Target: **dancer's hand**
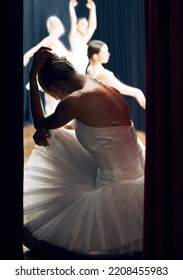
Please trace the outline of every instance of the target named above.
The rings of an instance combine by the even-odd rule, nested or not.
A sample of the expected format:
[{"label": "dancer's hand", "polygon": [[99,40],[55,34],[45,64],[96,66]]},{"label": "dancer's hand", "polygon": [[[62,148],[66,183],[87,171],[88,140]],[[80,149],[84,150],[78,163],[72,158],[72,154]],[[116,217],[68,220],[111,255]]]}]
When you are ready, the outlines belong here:
[{"label": "dancer's hand", "polygon": [[93,0],[87,0],[86,6],[88,9],[92,9],[96,7],[96,6]]},{"label": "dancer's hand", "polygon": [[146,108],[146,99],[143,92],[139,89],[137,93],[136,93],[134,97],[142,108],[145,110]]},{"label": "dancer's hand", "polygon": [[79,3],[75,0],[71,0],[69,4],[71,6],[75,8],[78,4]]},{"label": "dancer's hand", "polygon": [[38,73],[40,71],[44,64],[46,60],[50,57],[54,57],[54,54],[50,52],[52,51],[50,50],[53,50],[47,47],[42,47],[38,49],[39,50],[35,52],[33,58],[33,62],[31,67],[30,74],[34,74],[34,75]]},{"label": "dancer's hand", "polygon": [[49,146],[49,140],[51,137],[51,132],[50,134],[49,130],[48,130],[43,127],[41,127],[37,129],[33,136],[33,139],[36,145],[37,144],[39,146]]}]

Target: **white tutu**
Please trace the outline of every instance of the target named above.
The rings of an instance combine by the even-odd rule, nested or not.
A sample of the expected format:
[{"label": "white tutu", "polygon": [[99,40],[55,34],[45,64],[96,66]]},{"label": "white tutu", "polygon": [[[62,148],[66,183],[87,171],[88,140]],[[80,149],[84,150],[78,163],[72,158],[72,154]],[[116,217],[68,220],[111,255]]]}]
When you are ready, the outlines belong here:
[{"label": "white tutu", "polygon": [[36,146],[25,166],[24,189],[24,220],[26,226],[36,239],[46,241],[52,244],[74,252],[91,255],[122,254],[129,252],[142,251],[143,225],[144,171],[144,159],[133,127],[91,128],[77,121],[76,126],[76,130],[77,140],[74,133],[67,132],[67,130],[62,128],[52,131],[52,135],[49,147],[44,147]]}]

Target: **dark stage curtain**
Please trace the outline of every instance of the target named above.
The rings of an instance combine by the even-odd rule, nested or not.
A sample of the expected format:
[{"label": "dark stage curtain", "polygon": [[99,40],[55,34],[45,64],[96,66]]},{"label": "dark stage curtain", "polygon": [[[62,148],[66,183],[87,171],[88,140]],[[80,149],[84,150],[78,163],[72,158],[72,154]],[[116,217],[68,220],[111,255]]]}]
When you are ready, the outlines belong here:
[{"label": "dark stage curtain", "polygon": [[[98,25],[92,39],[100,39],[104,41],[108,44],[111,55],[109,63],[105,66],[114,72],[118,79],[125,83],[140,88],[145,94],[145,40],[144,36],[145,32],[144,27],[144,0],[95,0],[97,11],[97,15]],[[47,36],[46,23],[48,16],[55,14],[61,19],[65,27],[66,31],[65,35],[61,39],[67,48],[69,48],[68,35],[70,29],[69,10],[69,0],[59,1],[61,0],[24,0],[24,12],[23,25],[24,29],[23,46],[23,53],[27,51]],[[145,112],[133,98],[125,96],[131,108],[134,122],[137,129],[145,131]],[[24,69],[24,125],[32,123],[29,102],[29,95],[25,87],[28,81],[28,71],[30,67],[30,62]],[[86,4],[86,0],[80,0],[76,9],[77,17],[84,16],[88,17],[88,10],[85,6]]]},{"label": "dark stage curtain", "polygon": [[1,54],[2,79],[1,100],[1,194],[0,199],[1,211],[1,221],[0,238],[1,242],[0,257],[1,260],[19,260],[23,259],[22,240],[23,210],[22,211],[23,199],[23,118],[23,89],[22,85],[23,81],[23,73],[22,60],[23,46],[22,41],[23,33],[22,29],[23,7],[22,0],[18,0],[14,1],[6,1],[3,6],[3,15],[5,15],[8,21],[8,24],[4,30],[6,32]]},{"label": "dark stage curtain", "polygon": [[146,38],[146,84],[147,102],[146,125],[146,142],[147,146],[146,153],[145,196],[144,259],[183,259],[183,186],[182,179],[183,165],[182,161],[183,157],[183,109],[182,111],[183,100],[183,0],[167,0],[163,1],[155,0],[145,0]]}]

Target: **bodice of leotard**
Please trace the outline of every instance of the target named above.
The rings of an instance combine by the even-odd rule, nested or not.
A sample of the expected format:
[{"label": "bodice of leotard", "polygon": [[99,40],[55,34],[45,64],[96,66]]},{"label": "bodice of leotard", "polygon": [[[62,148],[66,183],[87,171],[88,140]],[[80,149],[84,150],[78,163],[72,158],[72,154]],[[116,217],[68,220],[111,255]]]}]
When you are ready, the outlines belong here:
[{"label": "bodice of leotard", "polygon": [[138,178],[142,176],[144,172],[144,160],[141,149],[138,143],[136,133],[133,125],[129,126],[120,126],[106,127],[100,128],[90,127],[76,120],[76,135],[79,141],[83,148],[87,150],[97,164],[98,166],[98,176],[97,180],[101,182],[98,185],[109,184],[118,180],[124,179],[125,180]]}]

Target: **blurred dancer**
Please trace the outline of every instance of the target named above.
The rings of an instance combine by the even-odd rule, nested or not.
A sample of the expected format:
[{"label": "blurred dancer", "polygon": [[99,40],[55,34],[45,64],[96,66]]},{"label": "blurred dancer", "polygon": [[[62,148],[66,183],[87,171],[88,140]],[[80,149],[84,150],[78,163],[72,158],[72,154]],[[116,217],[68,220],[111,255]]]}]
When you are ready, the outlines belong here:
[{"label": "blurred dancer", "polygon": [[94,1],[90,0],[87,1],[86,6],[89,10],[89,17],[87,20],[85,17],[77,18],[76,11],[75,13],[75,8],[78,4],[79,3],[75,0],[71,0],[69,3],[69,9],[71,26],[69,35],[69,39],[71,51],[72,53],[70,59],[72,63],[79,72],[84,74],[86,72],[86,68],[88,64],[87,49],[87,44],[92,37],[97,27],[96,5],[95,5]]}]

